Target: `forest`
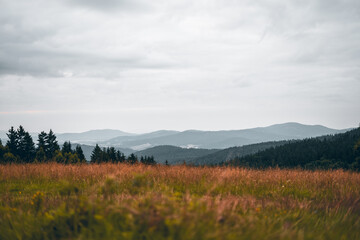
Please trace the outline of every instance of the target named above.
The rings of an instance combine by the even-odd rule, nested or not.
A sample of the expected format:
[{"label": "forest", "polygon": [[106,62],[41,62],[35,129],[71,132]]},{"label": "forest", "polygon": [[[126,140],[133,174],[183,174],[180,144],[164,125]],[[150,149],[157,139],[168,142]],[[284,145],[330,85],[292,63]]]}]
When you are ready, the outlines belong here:
[{"label": "forest", "polygon": [[360,171],[360,128],[357,128],[344,133],[313,138],[290,142],[284,145],[270,148],[259,152],[255,154],[237,158],[236,158],[224,164],[226,165],[254,168],[267,168],[271,167],[288,168],[319,169],[341,169]]},{"label": "forest", "polygon": [[[77,145],[75,149],[72,149],[71,142],[66,140],[60,149],[56,136],[51,129],[48,133],[43,131],[37,135],[38,137],[36,146],[30,134],[20,125],[18,129],[10,128],[7,134],[8,138],[5,147],[0,140],[0,164],[17,163],[19,164],[24,163],[42,163],[53,162],[65,164],[70,164],[87,163],[81,146]],[[152,165],[156,163],[153,156],[141,156],[140,159],[135,155],[131,154],[127,157],[118,150],[116,151],[114,147],[101,148],[97,144],[92,153],[90,163],[119,163],[123,162],[131,164],[139,163]]]}]

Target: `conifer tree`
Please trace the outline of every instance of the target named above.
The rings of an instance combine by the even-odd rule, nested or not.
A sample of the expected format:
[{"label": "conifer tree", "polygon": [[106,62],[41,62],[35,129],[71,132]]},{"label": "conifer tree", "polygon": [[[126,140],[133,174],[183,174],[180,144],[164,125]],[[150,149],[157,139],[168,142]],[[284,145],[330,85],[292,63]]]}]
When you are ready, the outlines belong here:
[{"label": "conifer tree", "polygon": [[127,159],[127,162],[131,164],[134,164],[138,162],[138,160],[137,155],[136,157],[133,153],[129,155]]},{"label": "conifer tree", "polygon": [[3,163],[4,163],[4,154],[8,152],[8,148],[2,145],[2,142],[0,138],[0,164]]},{"label": "conifer tree", "polygon": [[16,131],[12,126],[7,135],[9,139],[7,142],[7,146],[12,154],[13,154],[15,158],[16,156],[20,162],[31,162],[34,160],[35,154],[35,145],[30,134],[20,125],[18,129]]},{"label": "conifer tree", "polygon": [[77,145],[75,151],[75,152],[77,155],[81,163],[82,162],[86,162],[86,160],[82,149],[80,145]]},{"label": "conifer tree", "polygon": [[18,129],[17,130],[17,149],[16,153],[20,158],[21,161],[25,161],[26,150],[26,145],[25,138],[26,132],[22,126],[20,125]]},{"label": "conifer tree", "polygon": [[8,138],[8,140],[6,145],[11,153],[14,155],[18,155],[17,150],[18,152],[18,141],[17,132],[14,128],[13,125],[8,132],[7,134]]},{"label": "conifer tree", "polygon": [[47,133],[43,131],[38,134],[38,141],[36,151],[36,161],[41,162],[46,162],[47,160],[46,156],[46,152],[48,152],[48,147],[46,143],[47,135]]},{"label": "conifer tree", "polygon": [[46,158],[45,152],[43,148],[44,147],[39,147],[41,148],[37,150],[36,154],[36,158],[35,158],[37,162],[41,163],[42,162],[46,162],[47,159]]},{"label": "conifer tree", "polygon": [[146,157],[141,156],[140,162],[147,165],[155,165],[156,163],[156,161],[155,161],[153,156],[144,156]]},{"label": "conifer tree", "polygon": [[100,163],[102,160],[102,156],[103,154],[101,149],[98,145],[97,143],[96,145],[92,152],[91,157],[91,163]]},{"label": "conifer tree", "polygon": [[47,136],[46,141],[47,148],[45,152],[48,159],[52,159],[55,154],[56,151],[60,149],[60,148],[56,139],[56,137],[51,128]]},{"label": "conifer tree", "polygon": [[22,144],[23,160],[28,163],[33,162],[35,157],[36,152],[35,147],[35,145],[31,136],[28,132],[25,132],[24,137],[22,140]]},{"label": "conifer tree", "polygon": [[102,150],[102,153],[100,162],[109,162],[110,158],[109,160],[109,156],[108,152],[109,148],[105,148],[105,146]]},{"label": "conifer tree", "polygon": [[73,153],[71,146],[71,142],[69,141],[67,142],[66,140],[63,144],[62,150],[61,150],[63,155],[66,153]]},{"label": "conifer tree", "polygon": [[117,159],[116,156],[116,151],[114,147],[111,147],[107,149],[107,152],[109,160],[114,163],[114,161],[115,163]]},{"label": "conifer tree", "polygon": [[38,149],[43,148],[43,149],[45,152],[47,148],[46,143],[47,136],[46,132],[43,131],[39,133],[38,136],[37,150],[40,150]]},{"label": "conifer tree", "polygon": [[125,162],[126,158],[124,154],[118,150],[117,149],[116,156],[116,162]]}]

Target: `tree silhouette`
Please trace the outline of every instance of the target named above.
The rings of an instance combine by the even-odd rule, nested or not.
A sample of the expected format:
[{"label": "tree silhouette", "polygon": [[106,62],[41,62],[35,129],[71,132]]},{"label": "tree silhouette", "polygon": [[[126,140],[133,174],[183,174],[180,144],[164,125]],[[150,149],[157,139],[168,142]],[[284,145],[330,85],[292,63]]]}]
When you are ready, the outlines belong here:
[{"label": "tree silhouette", "polygon": [[82,149],[81,146],[77,145],[75,151],[75,152],[77,155],[81,163],[82,162],[86,162],[86,160]]},{"label": "tree silhouette", "polygon": [[14,128],[13,125],[8,132],[7,134],[8,138],[6,145],[11,153],[14,155],[18,155],[17,151],[18,149],[18,139],[17,132]]},{"label": "tree silhouette", "polygon": [[63,155],[66,153],[73,153],[71,146],[71,142],[69,141],[67,142],[66,140],[63,144],[62,149],[62,151],[61,149]]},{"label": "tree silhouette", "polygon": [[47,148],[46,143],[47,136],[46,132],[43,131],[39,133],[38,136],[37,150],[40,150],[38,149],[43,148],[44,152]]},{"label": "tree silhouette", "polygon": [[127,162],[131,164],[134,164],[138,162],[138,160],[137,155],[136,157],[133,153],[129,155],[127,159]]},{"label": "tree silhouette", "polygon": [[60,148],[56,139],[56,137],[51,128],[46,138],[46,143],[47,147],[48,148],[44,149],[47,157],[48,159],[52,159],[54,156],[56,151],[59,150],[60,150]]},{"label": "tree silhouette", "polygon": [[101,149],[98,145],[97,143],[96,145],[92,152],[91,157],[91,163],[100,163],[102,160],[102,156],[103,154]]}]

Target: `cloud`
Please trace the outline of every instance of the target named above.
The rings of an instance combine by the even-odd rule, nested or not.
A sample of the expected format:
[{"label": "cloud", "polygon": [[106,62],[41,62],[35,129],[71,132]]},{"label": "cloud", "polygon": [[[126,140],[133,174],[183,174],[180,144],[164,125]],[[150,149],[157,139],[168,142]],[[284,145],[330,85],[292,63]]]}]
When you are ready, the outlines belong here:
[{"label": "cloud", "polygon": [[[355,0],[336,0],[294,1],[272,0],[250,1],[175,1],[112,0],[100,1],[91,0],[55,1],[35,0],[30,2],[25,0],[13,1],[0,0],[0,112],[43,111],[101,111],[105,109],[110,112],[120,109],[163,109],[164,113],[170,109],[180,109],[185,114],[185,109],[206,109],[210,106],[226,116],[233,115],[232,128],[241,123],[252,123],[251,119],[264,119],[266,125],[277,122],[281,116],[290,121],[321,119],[313,114],[327,110],[323,121],[334,125],[353,121],[354,103],[360,101],[360,44],[360,2]],[[341,119],[335,121],[327,120],[331,115],[346,110]],[[338,101],[334,110],[328,109],[328,105]],[[207,121],[205,115],[193,121]],[[2,120],[0,127],[11,123]],[[295,111],[300,120],[292,119]],[[263,118],[265,111],[272,116]],[[250,120],[244,120],[244,115],[249,116]],[[128,118],[136,117],[129,112]]]},{"label": "cloud", "polygon": [[132,11],[136,10],[138,11],[146,9],[148,5],[146,1],[136,0],[66,0],[67,4],[71,6],[75,6],[85,8],[89,8],[98,11],[104,11],[108,12],[119,11]]}]

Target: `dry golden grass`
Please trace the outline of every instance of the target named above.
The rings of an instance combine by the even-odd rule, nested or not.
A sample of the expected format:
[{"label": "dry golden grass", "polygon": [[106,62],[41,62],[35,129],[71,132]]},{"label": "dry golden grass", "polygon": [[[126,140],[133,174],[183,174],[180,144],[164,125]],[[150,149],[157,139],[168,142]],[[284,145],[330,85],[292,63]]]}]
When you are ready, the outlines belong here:
[{"label": "dry golden grass", "polygon": [[[134,221],[143,226],[141,232],[167,238],[169,229],[180,228],[187,234],[179,236],[195,237],[187,231],[195,231],[203,238],[211,238],[211,231],[216,238],[223,236],[229,239],[242,233],[244,239],[271,236],[275,240],[284,234],[286,240],[295,237],[303,238],[326,237],[327,232],[335,231],[334,237],[345,236],[353,238],[360,238],[360,174],[341,170],[327,171],[284,170],[277,169],[255,170],[226,167],[157,166],[118,164],[66,165],[50,163],[42,164],[0,165],[0,198],[2,207],[20,209],[23,215],[32,214],[31,201],[37,196],[41,201],[38,212],[55,217],[54,209],[60,209],[63,203],[73,207],[70,202],[85,196],[87,204],[92,204],[100,213],[96,214],[113,227],[115,223],[111,217],[115,212],[131,218],[125,221]],[[81,233],[69,234],[65,236],[78,237]],[[72,185],[78,189],[74,198]],[[304,232],[312,228],[313,234]],[[325,229],[324,225],[328,225],[333,229]],[[149,233],[149,229],[155,229],[155,233]],[[132,227],[134,231],[141,231],[136,227]],[[163,235],[155,235],[164,230]],[[42,198],[38,193],[45,193]],[[177,238],[172,234],[170,238]],[[160,230],[157,225],[163,226]]]}]

